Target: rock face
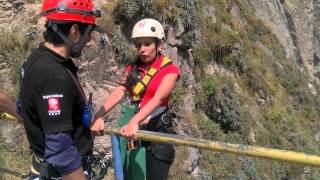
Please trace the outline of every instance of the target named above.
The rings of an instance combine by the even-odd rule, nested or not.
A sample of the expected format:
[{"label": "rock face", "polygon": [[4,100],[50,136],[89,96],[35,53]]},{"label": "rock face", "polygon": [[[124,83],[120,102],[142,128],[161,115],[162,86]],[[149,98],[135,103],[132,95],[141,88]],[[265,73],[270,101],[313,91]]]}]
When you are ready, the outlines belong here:
[{"label": "rock face", "polygon": [[29,147],[28,141],[26,136],[25,133],[23,125],[21,123],[13,122],[6,120],[4,120],[0,118],[0,136],[3,137],[4,137],[4,141],[8,147],[13,148],[11,149],[16,149],[23,152],[30,152]]},{"label": "rock face", "polygon": [[319,59],[320,54],[319,33],[320,25],[319,21],[320,17],[320,2],[315,0],[306,0],[302,1],[296,0],[291,1],[277,0],[273,1],[257,0],[247,0],[248,5],[254,9],[256,16],[262,19],[267,24],[270,29],[278,38],[282,46],[286,53],[288,58],[298,62],[314,82],[315,81],[319,83],[320,74]]},{"label": "rock face", "polygon": [[14,17],[16,15],[20,12],[24,10],[24,1],[22,0],[0,0],[0,26],[8,24]]},{"label": "rock face", "polygon": [[260,18],[267,24],[271,31],[276,35],[283,46],[287,55],[287,58],[290,58],[295,60],[296,58],[295,46],[291,35],[291,31],[289,23],[282,5],[279,0],[271,1],[257,0],[259,1],[252,0],[248,0],[248,3],[255,11],[256,16]]}]

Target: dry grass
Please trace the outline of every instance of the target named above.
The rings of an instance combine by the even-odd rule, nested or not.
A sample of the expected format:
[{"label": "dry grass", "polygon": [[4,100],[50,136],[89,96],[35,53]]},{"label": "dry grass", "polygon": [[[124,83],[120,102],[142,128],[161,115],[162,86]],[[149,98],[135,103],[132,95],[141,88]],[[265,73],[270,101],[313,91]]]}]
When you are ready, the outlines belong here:
[{"label": "dry grass", "polygon": [[[28,173],[29,171],[31,160],[31,156],[23,152],[17,147],[12,148],[8,147],[4,144],[3,139],[0,139],[0,162],[1,168],[3,168],[19,173]],[[2,172],[4,171],[0,171],[0,179],[3,180],[19,180],[20,178],[21,177],[17,176],[7,173]]]},{"label": "dry grass", "polygon": [[169,175],[169,179],[174,180],[186,180],[191,179],[190,175],[188,175],[188,169],[190,166],[191,165],[189,161],[188,163],[189,152],[189,150],[187,147],[179,146],[175,148],[176,150],[176,154],[174,162],[172,166],[171,167]]},{"label": "dry grass", "polygon": [[102,12],[102,17],[97,19],[97,24],[99,25],[106,30],[107,35],[110,35],[116,32],[116,25],[114,22],[114,18],[116,15],[119,8],[119,0],[114,0],[104,4],[104,6],[102,8],[103,14]]}]

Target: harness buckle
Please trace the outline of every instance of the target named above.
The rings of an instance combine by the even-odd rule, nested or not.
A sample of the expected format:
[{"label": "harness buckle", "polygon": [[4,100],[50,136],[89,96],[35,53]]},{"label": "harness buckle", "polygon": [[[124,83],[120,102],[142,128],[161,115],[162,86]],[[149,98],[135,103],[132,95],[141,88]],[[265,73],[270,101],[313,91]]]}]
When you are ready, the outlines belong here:
[{"label": "harness buckle", "polygon": [[131,150],[136,149],[141,147],[141,140],[139,139],[135,140],[128,140],[128,145],[127,143],[128,150]]}]

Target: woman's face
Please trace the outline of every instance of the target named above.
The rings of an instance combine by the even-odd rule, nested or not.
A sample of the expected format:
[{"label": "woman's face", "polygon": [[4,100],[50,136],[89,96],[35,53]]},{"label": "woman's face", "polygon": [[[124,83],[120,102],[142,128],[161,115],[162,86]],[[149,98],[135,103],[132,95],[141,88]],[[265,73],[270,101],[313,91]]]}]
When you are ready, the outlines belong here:
[{"label": "woman's face", "polygon": [[155,38],[149,37],[138,37],[140,38],[136,38],[135,41],[134,40],[137,50],[138,50],[141,61],[147,64],[152,63],[155,58],[156,58],[157,54],[157,52],[159,52],[162,46],[162,43],[159,43],[158,48],[154,39]]}]

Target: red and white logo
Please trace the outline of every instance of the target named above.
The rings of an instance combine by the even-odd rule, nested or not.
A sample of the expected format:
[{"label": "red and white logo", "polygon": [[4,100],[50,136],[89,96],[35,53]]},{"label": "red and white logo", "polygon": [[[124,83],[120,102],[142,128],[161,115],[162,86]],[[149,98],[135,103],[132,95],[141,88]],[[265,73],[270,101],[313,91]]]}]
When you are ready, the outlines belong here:
[{"label": "red and white logo", "polygon": [[146,21],[142,21],[139,23],[139,27],[142,28],[145,26]]},{"label": "red and white logo", "polygon": [[48,110],[51,111],[60,110],[60,108],[59,101],[57,97],[51,97],[53,98],[48,98]]},{"label": "red and white logo", "polygon": [[[51,94],[47,95],[43,95],[43,99],[46,100],[47,100],[48,104],[48,115],[51,116],[56,116],[61,114],[61,110],[60,103],[61,101],[62,103],[63,95],[64,94]],[[59,100],[60,98],[60,101]]]}]

